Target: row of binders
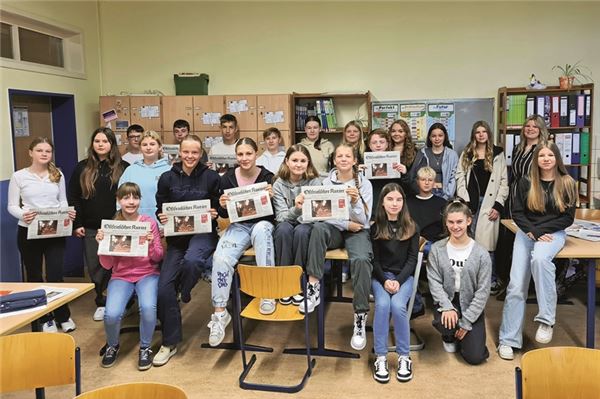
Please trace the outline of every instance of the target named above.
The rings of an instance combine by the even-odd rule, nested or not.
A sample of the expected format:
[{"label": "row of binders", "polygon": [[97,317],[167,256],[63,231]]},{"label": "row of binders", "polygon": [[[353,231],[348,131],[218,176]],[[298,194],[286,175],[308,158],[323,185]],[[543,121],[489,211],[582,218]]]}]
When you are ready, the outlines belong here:
[{"label": "row of binders", "polygon": [[297,130],[304,130],[305,124],[305,120],[307,116],[318,116],[321,122],[322,131],[328,132],[337,130],[337,121],[333,104],[333,99],[329,98],[323,99],[316,99],[314,103],[297,104],[295,107],[296,126]]},{"label": "row of binders", "polygon": [[576,94],[543,96],[524,95],[511,95],[507,97],[506,111],[507,119],[506,126],[513,127],[521,127],[527,117],[536,114],[543,117],[547,126],[552,128],[571,127],[589,127],[591,124],[591,94]]},{"label": "row of binders", "polygon": [[[590,150],[589,133],[587,130],[582,132],[578,132],[558,133],[554,134],[554,141],[560,151],[562,160],[565,165],[589,165]],[[507,166],[512,164],[513,149],[520,143],[520,135],[516,134],[506,134],[506,140],[505,151]]]}]

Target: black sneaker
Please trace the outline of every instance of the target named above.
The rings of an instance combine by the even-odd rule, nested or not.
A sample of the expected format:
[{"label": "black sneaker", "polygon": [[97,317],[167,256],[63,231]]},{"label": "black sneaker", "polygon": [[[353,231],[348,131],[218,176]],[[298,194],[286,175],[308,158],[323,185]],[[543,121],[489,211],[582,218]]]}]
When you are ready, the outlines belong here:
[{"label": "black sneaker", "polygon": [[385,383],[389,382],[390,378],[388,365],[387,360],[385,356],[380,356],[375,360],[374,367],[373,376],[376,381],[380,383]]},{"label": "black sneaker", "polygon": [[401,382],[407,382],[411,380],[413,375],[412,370],[412,362],[409,356],[399,356],[398,363],[397,375],[397,380]]},{"label": "black sneaker", "polygon": [[279,303],[282,305],[291,305],[292,303],[292,297],[284,297],[279,299]]},{"label": "black sneaker", "polygon": [[153,353],[150,347],[146,348],[140,348],[139,352],[138,369],[141,371],[149,369],[152,365],[153,357]]},{"label": "black sneaker", "polygon": [[105,368],[107,368],[112,367],[115,363],[118,355],[119,349],[119,345],[115,346],[106,346],[106,349],[103,355],[101,362],[101,366]]}]

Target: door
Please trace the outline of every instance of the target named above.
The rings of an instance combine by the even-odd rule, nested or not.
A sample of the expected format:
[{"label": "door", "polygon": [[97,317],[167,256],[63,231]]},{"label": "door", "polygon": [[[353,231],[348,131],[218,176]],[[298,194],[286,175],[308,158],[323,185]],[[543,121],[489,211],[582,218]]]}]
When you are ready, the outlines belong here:
[{"label": "door", "polygon": [[13,134],[15,165],[15,170],[19,170],[29,166],[31,162],[29,155],[29,146],[34,137],[45,137],[53,141],[52,128],[52,116],[51,101],[49,97],[43,96],[15,95],[12,99],[11,111],[13,119]]}]

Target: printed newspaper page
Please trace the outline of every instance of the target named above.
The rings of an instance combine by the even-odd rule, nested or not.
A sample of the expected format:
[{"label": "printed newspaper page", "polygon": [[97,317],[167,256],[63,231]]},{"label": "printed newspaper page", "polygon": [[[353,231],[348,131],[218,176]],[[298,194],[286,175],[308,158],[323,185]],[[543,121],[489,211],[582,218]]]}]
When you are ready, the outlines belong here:
[{"label": "printed newspaper page", "polygon": [[587,220],[575,219],[573,224],[569,227],[566,230],[567,235],[574,237],[579,238],[590,241],[600,241],[600,222],[589,221]]},{"label": "printed newspaper page", "polygon": [[171,236],[186,235],[202,233],[207,233],[212,231],[212,221],[210,211],[210,200],[198,200],[196,201],[191,201],[171,203],[164,203],[162,207],[162,212],[168,216],[168,220],[164,227],[164,232],[165,236]]},{"label": "printed newspaper page", "polygon": [[349,197],[346,193],[346,186],[342,185],[337,185],[333,186],[305,186],[301,187],[301,191],[304,195],[304,201],[302,211],[302,217],[305,222],[321,221],[330,219],[349,220],[349,208],[350,202]]},{"label": "printed newspaper page", "polygon": [[68,211],[73,211],[75,207],[65,207],[61,208],[53,208],[33,209],[37,214],[33,221],[29,224],[27,236],[28,239],[41,239],[67,236],[71,236],[73,224],[68,215]]},{"label": "printed newspaper page", "polygon": [[269,194],[266,190],[267,182],[260,183],[224,190],[224,193],[229,195],[229,200],[227,203],[227,209],[231,223],[249,220],[263,217],[273,215],[273,210]]},{"label": "printed newspaper page", "polygon": [[101,228],[104,234],[104,238],[99,244],[98,255],[105,255],[135,257],[144,257],[148,255],[148,250],[147,233],[151,231],[150,222],[135,222],[116,220],[107,220],[103,219],[101,222]]},{"label": "printed newspaper page", "polygon": [[226,173],[229,168],[233,168],[237,166],[237,158],[235,154],[213,154],[209,156],[209,162],[212,162],[212,169],[216,171],[220,174]]},{"label": "printed newspaper page", "polygon": [[400,153],[397,151],[388,151],[384,152],[364,152],[365,176],[369,179],[383,179],[400,178],[401,174],[393,168],[393,164],[400,164]]}]

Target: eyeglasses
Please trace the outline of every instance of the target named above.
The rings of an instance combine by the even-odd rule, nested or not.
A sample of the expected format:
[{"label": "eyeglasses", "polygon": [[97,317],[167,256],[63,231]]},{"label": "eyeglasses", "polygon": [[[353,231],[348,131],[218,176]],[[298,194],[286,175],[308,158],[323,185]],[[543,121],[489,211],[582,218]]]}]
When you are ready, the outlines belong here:
[{"label": "eyeglasses", "polygon": [[133,140],[138,141],[140,140],[142,136],[140,135],[130,135],[132,136],[128,136],[128,140]]}]

